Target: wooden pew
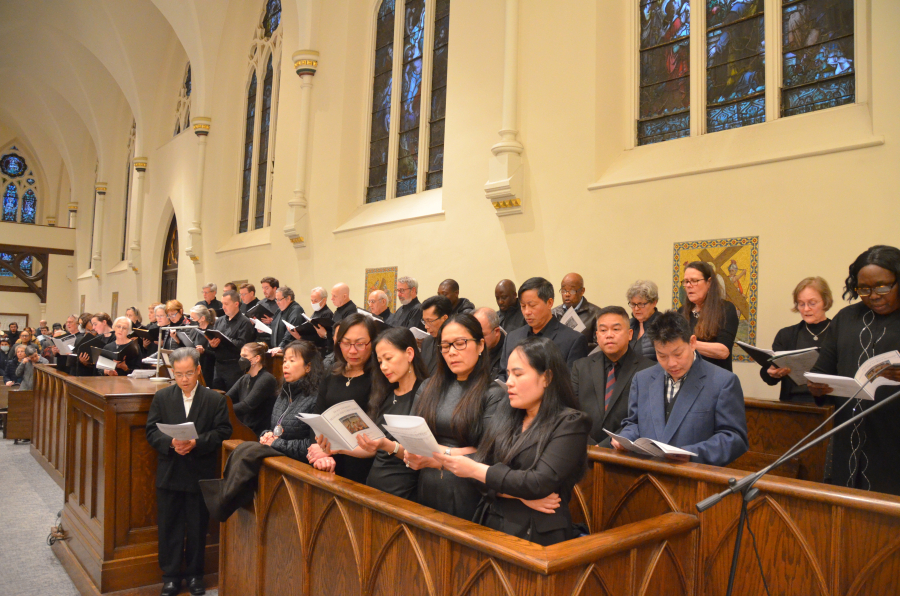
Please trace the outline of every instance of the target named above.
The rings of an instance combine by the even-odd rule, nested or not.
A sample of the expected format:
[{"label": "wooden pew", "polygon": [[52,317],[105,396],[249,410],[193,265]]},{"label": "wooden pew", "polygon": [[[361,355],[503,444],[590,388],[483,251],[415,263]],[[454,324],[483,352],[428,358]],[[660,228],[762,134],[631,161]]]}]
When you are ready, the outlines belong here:
[{"label": "wooden pew", "polygon": [[14,440],[16,444],[21,440],[30,440],[32,436],[32,425],[34,406],[34,390],[16,390],[7,391],[8,408],[6,425],[6,438]]},{"label": "wooden pew", "polygon": [[[650,594],[662,594],[658,588],[679,582],[678,573],[697,574],[692,567],[674,568],[663,553],[676,549],[690,551],[697,540],[697,517],[690,513],[668,513],[546,548],[472,523],[315,469],[285,457],[268,458],[260,473],[259,489],[253,504],[236,512],[221,528],[220,596],[238,596],[296,594],[348,596],[362,594],[455,595],[550,594],[590,595],[608,593],[611,585],[617,594],[637,594],[638,586],[645,586]],[[227,453],[234,449],[239,442],[230,441],[223,447]]]},{"label": "wooden pew", "polygon": [[[67,424],[67,412],[66,403],[67,385],[64,380],[68,375],[59,372],[52,366],[39,364],[35,366],[34,385],[34,408],[32,432],[31,454],[34,458],[59,486],[63,488],[63,472],[66,444],[65,435]],[[38,373],[43,370],[45,374]]]}]

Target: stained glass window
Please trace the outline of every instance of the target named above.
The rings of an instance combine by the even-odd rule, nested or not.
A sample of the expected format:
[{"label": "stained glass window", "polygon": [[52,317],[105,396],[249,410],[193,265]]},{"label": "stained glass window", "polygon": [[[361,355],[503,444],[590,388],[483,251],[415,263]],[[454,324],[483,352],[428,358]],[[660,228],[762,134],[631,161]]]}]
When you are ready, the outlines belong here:
[{"label": "stained glass window", "polygon": [[258,143],[257,195],[256,196],[254,229],[264,227],[265,213],[268,159],[269,136],[273,80],[274,75],[271,55],[268,60],[266,74],[264,80],[263,93],[260,118],[260,129]]},{"label": "stained glass window", "polygon": [[[25,257],[20,261],[19,266],[23,273],[29,276],[32,276],[33,264],[33,257],[29,255]],[[0,253],[0,261],[12,262],[14,258],[14,255],[10,253]],[[0,268],[0,277],[14,277],[14,274],[9,270],[5,268]]]},{"label": "stained glass window", "polygon": [[280,0],[267,0],[265,15],[263,21],[263,25],[266,39],[267,38],[271,37],[274,31],[279,27],[281,14],[281,4]]},{"label": "stained glass window", "polygon": [[248,231],[251,188],[251,183],[253,156],[253,138],[255,118],[257,86],[256,72],[252,76],[248,92],[245,131],[244,156],[242,172],[243,176],[242,181],[241,207],[239,225],[239,233]]},{"label": "stained glass window", "polygon": [[24,193],[22,205],[21,223],[34,224],[36,220],[36,197],[34,191],[29,189]]},{"label": "stained glass window", "polygon": [[184,84],[184,88],[186,97],[190,97],[192,88],[191,74],[191,70],[190,63],[188,63],[187,68]]},{"label": "stained glass window", "polygon": [[0,159],[0,171],[7,176],[11,178],[16,178],[22,176],[27,169],[27,165],[24,159],[20,156],[16,154],[5,154]]},{"label": "stained glass window", "polygon": [[415,193],[417,189],[419,126],[421,106],[422,58],[424,44],[425,0],[406,0],[405,5],[402,80],[400,111],[398,162],[396,196],[403,196]]},{"label": "stained glass window", "polygon": [[[5,268],[0,267],[0,277],[14,277],[13,273],[9,270]],[[12,255],[8,253],[0,253],[0,261],[6,261],[8,262],[12,260]]]},{"label": "stained glass window", "polygon": [[33,178],[28,178],[26,181],[29,183],[27,184],[34,185],[35,183],[35,179]]},{"label": "stained glass window", "polygon": [[393,44],[395,17],[394,0],[382,0],[377,19],[371,129],[370,142],[369,171],[366,200],[367,204],[386,199],[387,163],[389,144],[391,96],[392,92]]},{"label": "stained glass window", "polygon": [[638,144],[643,145],[688,136],[690,132],[690,59],[690,6],[688,0],[640,0],[641,35],[640,42],[640,96],[637,129]]},{"label": "stained glass window", "polygon": [[4,194],[3,207],[3,222],[17,222],[18,202],[17,188],[15,184],[9,183]]},{"label": "stained glass window", "polygon": [[782,12],[783,34],[783,64],[782,117],[853,103],[855,99],[854,29],[853,0],[784,0]]},{"label": "stained glass window", "polygon": [[432,66],[431,97],[431,105],[429,127],[429,146],[427,174],[425,184],[426,189],[438,188],[442,186],[444,147],[444,134],[446,99],[449,38],[449,20],[450,0],[437,0],[435,12],[433,61]]}]

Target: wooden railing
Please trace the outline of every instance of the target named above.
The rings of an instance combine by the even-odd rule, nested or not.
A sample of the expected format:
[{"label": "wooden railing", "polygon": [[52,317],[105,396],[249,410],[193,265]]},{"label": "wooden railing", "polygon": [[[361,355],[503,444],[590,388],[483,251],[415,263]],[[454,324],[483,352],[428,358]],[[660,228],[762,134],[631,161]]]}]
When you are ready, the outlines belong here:
[{"label": "wooden railing", "polygon": [[67,385],[54,367],[46,365],[36,365],[34,376],[34,413],[32,435],[31,454],[56,482],[63,487],[63,470],[66,452],[66,444],[65,437],[67,421],[67,410],[66,405]]}]

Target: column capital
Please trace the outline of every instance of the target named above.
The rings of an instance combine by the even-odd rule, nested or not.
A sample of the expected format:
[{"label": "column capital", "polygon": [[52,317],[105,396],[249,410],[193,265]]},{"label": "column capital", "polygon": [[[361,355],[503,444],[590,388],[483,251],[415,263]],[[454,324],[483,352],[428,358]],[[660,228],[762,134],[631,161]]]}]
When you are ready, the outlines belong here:
[{"label": "column capital", "polygon": [[309,50],[298,50],[292,54],[292,59],[297,76],[311,75],[315,75],[318,67],[319,55],[319,51]]},{"label": "column capital", "polygon": [[208,135],[210,130],[211,122],[211,118],[205,117],[196,117],[192,119],[192,126],[195,134],[199,137]]},{"label": "column capital", "polygon": [[133,164],[136,171],[142,173],[146,171],[148,164],[148,158],[144,157],[135,157],[133,160]]},{"label": "column capital", "polygon": [[106,194],[108,185],[106,182],[99,182],[95,184],[95,191],[97,195],[103,196]]},{"label": "column capital", "polygon": [[67,204],[67,209],[68,211],[77,212],[79,204],[76,202],[71,202]]}]

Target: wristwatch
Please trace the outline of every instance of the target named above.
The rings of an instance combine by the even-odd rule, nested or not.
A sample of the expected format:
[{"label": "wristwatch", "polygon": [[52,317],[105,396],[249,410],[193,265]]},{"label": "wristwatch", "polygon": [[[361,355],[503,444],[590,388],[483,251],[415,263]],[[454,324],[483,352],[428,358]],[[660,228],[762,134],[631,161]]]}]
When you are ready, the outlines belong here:
[{"label": "wristwatch", "polygon": [[448,447],[444,452],[444,455],[449,456],[453,455],[452,454],[451,452],[452,450],[453,449]]},{"label": "wristwatch", "polygon": [[392,452],[392,455],[397,453],[399,450],[400,445],[399,442],[394,441],[394,444],[395,446]]}]

